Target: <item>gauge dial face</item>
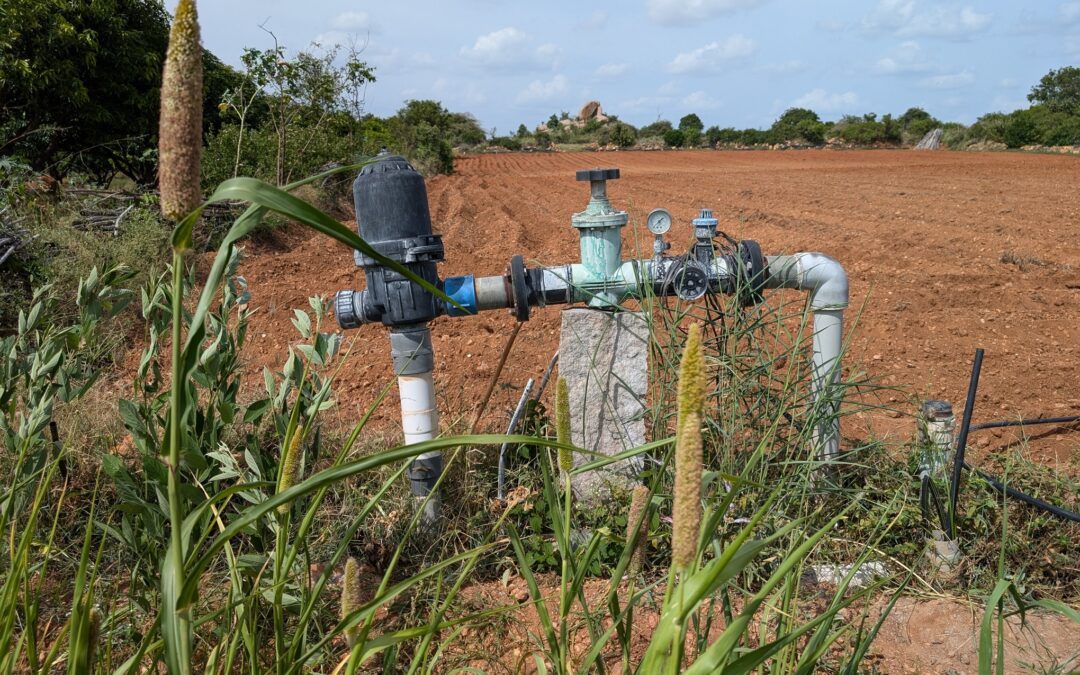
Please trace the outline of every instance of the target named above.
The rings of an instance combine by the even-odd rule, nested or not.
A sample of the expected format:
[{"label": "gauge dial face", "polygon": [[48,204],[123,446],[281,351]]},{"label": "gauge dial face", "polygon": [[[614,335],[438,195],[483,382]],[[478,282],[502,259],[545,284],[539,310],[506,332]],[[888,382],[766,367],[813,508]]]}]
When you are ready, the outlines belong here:
[{"label": "gauge dial face", "polygon": [[650,212],[647,217],[647,226],[650,232],[656,235],[661,235],[665,233],[670,229],[672,222],[671,214],[665,209],[661,208],[657,208]]}]

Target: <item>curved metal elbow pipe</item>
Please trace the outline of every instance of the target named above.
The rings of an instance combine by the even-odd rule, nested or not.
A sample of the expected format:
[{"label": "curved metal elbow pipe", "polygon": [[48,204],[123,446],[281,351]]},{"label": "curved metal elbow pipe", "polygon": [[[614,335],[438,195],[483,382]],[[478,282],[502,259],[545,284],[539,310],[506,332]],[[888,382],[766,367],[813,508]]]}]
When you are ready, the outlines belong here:
[{"label": "curved metal elbow pipe", "polygon": [[845,309],[849,303],[849,290],[847,273],[836,259],[818,252],[804,252],[791,255],[768,256],[769,277],[766,283],[766,288],[791,288],[809,292],[809,302],[811,311]]}]

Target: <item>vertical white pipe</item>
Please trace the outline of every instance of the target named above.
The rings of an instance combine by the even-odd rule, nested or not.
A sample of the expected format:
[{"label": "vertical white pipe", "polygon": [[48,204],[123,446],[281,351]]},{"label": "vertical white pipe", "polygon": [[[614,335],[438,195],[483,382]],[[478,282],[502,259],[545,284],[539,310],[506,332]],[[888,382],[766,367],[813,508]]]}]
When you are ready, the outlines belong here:
[{"label": "vertical white pipe", "polygon": [[[399,375],[398,382],[402,414],[401,418],[406,446],[435,438],[438,433],[438,415],[435,403],[435,393],[432,371],[409,375]],[[419,458],[441,455],[441,452],[423,453]]]},{"label": "vertical white pipe", "polygon": [[841,367],[840,357],[843,337],[843,310],[816,310],[814,314],[812,346],[812,369],[811,390],[816,414],[820,420],[814,431],[814,444],[821,461],[832,461],[839,453],[839,436],[840,432],[839,415],[839,396],[834,386],[839,382]]},{"label": "vertical white pipe", "polygon": [[[438,414],[435,402],[435,392],[432,371],[409,375],[399,375],[398,380],[401,408],[401,417],[405,444],[410,445],[433,439],[438,435]],[[441,498],[438,490],[433,490],[428,494],[414,497],[424,506],[421,521],[425,527],[430,529],[437,525],[441,514]],[[414,462],[437,458],[441,459],[441,450],[418,455]]]},{"label": "vertical white pipe", "polygon": [[811,390],[814,407],[820,421],[814,429],[814,445],[819,458],[824,461],[835,459],[839,452],[840,425],[839,420],[839,392],[835,390],[840,376],[840,358],[843,336],[843,312],[848,304],[848,279],[845,271],[838,261],[821,253],[805,252],[787,256],[772,256],[768,258],[769,278],[766,285],[771,288],[792,288],[809,292],[808,305],[814,316],[813,325]]}]

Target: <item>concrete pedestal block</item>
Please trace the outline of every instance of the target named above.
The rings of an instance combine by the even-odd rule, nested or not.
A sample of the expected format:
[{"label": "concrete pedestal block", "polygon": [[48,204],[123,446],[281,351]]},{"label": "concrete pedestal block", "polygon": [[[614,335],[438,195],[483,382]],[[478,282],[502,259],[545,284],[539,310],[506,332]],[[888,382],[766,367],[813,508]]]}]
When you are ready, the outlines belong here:
[{"label": "concrete pedestal block", "polygon": [[[642,314],[579,308],[562,311],[559,359],[559,373],[567,382],[570,406],[572,439],[575,445],[601,455],[613,455],[644,443],[649,341],[647,322]],[[573,477],[573,490],[577,499],[595,505],[603,502],[615,491],[629,490],[637,482],[642,466],[642,457],[618,462],[598,470]],[[575,452],[574,466],[595,460],[598,456]]]}]

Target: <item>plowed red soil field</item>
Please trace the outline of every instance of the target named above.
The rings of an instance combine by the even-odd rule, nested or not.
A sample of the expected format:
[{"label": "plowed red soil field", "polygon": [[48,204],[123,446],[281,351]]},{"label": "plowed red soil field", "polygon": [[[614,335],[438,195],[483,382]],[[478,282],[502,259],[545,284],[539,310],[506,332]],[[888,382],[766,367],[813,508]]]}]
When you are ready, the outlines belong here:
[{"label": "plowed red soil field", "polygon": [[[735,238],[757,239],[768,254],[821,250],[843,262],[851,281],[852,317],[865,302],[848,357],[882,383],[906,388],[913,400],[940,397],[951,401],[960,415],[975,347],[987,349],[974,420],[1080,414],[1080,158],[1066,156],[1011,153],[822,150],[774,152],[625,152],[598,154],[496,154],[458,159],[455,174],[429,180],[428,189],[435,230],[443,235],[447,255],[440,274],[502,274],[512,254],[550,265],[578,260],[578,237],[568,218],[587,202],[587,188],[574,180],[574,170],[602,165],[621,168],[622,178],[609,184],[610,198],[632,216],[623,240],[650,242],[642,222],[650,208],[667,207],[685,232],[700,207],[712,207],[724,230]],[[243,270],[251,285],[255,309],[249,352],[256,382],[261,365],[279,366],[296,334],[289,321],[292,307],[307,307],[307,297],[362,285],[349,252],[331,241],[289,230],[273,245],[250,246]],[[486,387],[514,322],[506,312],[492,312],[469,318],[441,318],[433,323],[440,404],[446,422],[468,419]],[[558,344],[559,310],[538,310],[523,327],[482,425],[489,430],[501,426],[528,376],[538,377]],[[346,415],[363,410],[392,375],[385,327],[368,325],[351,333],[358,338],[339,380],[338,396]],[[1074,474],[1080,461],[1080,430],[1036,428],[1028,450],[1032,457]],[[846,422],[845,435],[909,439],[915,427],[910,419],[883,411]],[[1011,432],[973,434],[973,457],[1009,443]],[[388,400],[377,420],[388,426],[397,422],[396,402]],[[906,413],[917,409],[899,392],[890,404]]]}]

